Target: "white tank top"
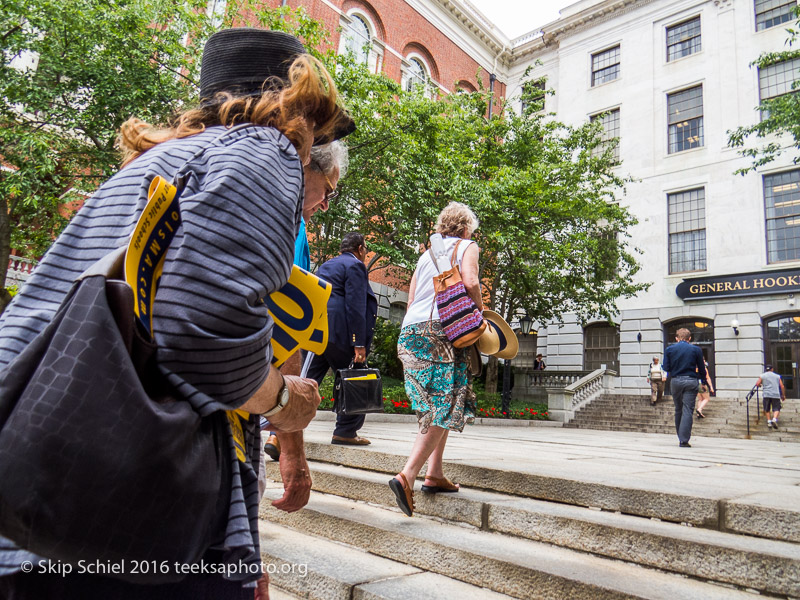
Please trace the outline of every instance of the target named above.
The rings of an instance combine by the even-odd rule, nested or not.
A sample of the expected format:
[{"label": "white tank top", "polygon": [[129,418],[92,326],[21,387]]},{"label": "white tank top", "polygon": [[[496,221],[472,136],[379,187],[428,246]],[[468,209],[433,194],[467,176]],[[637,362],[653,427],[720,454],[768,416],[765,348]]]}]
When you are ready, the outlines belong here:
[{"label": "white tank top", "polygon": [[[431,252],[427,251],[420,256],[416,269],[416,284],[413,302],[408,307],[402,325],[403,327],[415,323],[426,322],[430,319],[439,321],[439,314],[434,302],[435,291],[434,293],[433,279],[439,272],[433,262]],[[444,237],[443,241],[447,255],[450,258],[456,245],[461,240],[457,254],[457,264],[461,267],[464,254],[469,246],[475,242],[457,237]],[[433,306],[433,314],[431,318],[431,310]]]}]

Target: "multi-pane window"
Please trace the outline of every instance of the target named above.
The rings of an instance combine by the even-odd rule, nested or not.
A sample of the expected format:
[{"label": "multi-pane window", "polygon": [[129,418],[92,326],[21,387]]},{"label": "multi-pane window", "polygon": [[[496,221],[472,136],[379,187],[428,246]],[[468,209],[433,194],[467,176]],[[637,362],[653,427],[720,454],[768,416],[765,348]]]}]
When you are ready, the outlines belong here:
[{"label": "multi-pane window", "polygon": [[544,80],[540,80],[533,82],[527,82],[521,105],[521,112],[524,114],[529,105],[532,107],[534,112],[544,111],[546,94],[545,89],[546,84]]},{"label": "multi-pane window", "polygon": [[775,262],[800,259],[800,168],[786,172],[764,176],[763,180],[766,215],[768,262]]},{"label": "multi-pane window", "polygon": [[584,331],[584,369],[592,371],[605,365],[607,369],[619,372],[619,362],[620,336],[618,327],[602,324],[587,326]]},{"label": "multi-pane window", "polygon": [[702,86],[697,86],[692,88],[667,95],[668,113],[668,152],[673,153],[704,146],[703,127],[703,99]]},{"label": "multi-pane window", "polygon": [[800,58],[793,59],[773,64],[763,68],[759,69],[759,88],[761,100],[772,98],[794,91],[793,86],[794,82],[798,79],[798,73],[800,70]]},{"label": "multi-pane window", "polygon": [[699,16],[689,20],[667,28],[667,61],[672,61],[695,53],[701,51],[701,21]]},{"label": "multi-pane window", "polygon": [[797,4],[796,0],[755,0],[756,26],[757,31],[759,31],[776,26],[791,20],[793,17],[793,12]]},{"label": "multi-pane window", "polygon": [[706,270],[705,188],[699,188],[676,193],[668,194],[669,248],[669,273],[677,273],[702,270]]},{"label": "multi-pane window", "polygon": [[425,68],[420,60],[414,58],[410,58],[405,87],[407,91],[411,91],[417,87],[425,88],[427,83],[427,76]]},{"label": "multi-pane window", "polygon": [[592,55],[592,68],[591,85],[594,86],[617,79],[620,71],[620,45],[614,47]]},{"label": "multi-pane window", "polygon": [[[603,130],[601,136],[603,143],[599,145],[594,149],[593,154],[595,155],[603,153],[613,140],[618,139],[620,134],[620,109],[615,109],[599,115],[594,115],[589,119],[593,122],[598,121],[602,124]],[[615,163],[619,163],[619,144],[616,144],[613,149],[613,158]]]},{"label": "multi-pane window", "polygon": [[354,54],[356,61],[360,64],[367,64],[369,59],[369,46],[371,42],[370,30],[364,19],[357,15],[351,15],[351,20],[344,33],[346,40],[346,49]]}]

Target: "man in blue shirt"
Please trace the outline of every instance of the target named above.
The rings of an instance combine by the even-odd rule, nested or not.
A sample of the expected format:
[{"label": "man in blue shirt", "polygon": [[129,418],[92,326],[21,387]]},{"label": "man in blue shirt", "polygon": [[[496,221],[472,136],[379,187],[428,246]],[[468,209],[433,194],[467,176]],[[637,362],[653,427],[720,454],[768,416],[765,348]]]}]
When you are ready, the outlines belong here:
[{"label": "man in blue shirt", "polygon": [[690,330],[681,327],[676,333],[676,343],[665,350],[662,368],[669,376],[671,381],[670,388],[675,407],[675,424],[680,447],[690,447],[689,441],[691,434],[696,397],[698,392],[699,381],[706,381],[706,370],[702,352],[700,348],[689,343],[691,336]]}]

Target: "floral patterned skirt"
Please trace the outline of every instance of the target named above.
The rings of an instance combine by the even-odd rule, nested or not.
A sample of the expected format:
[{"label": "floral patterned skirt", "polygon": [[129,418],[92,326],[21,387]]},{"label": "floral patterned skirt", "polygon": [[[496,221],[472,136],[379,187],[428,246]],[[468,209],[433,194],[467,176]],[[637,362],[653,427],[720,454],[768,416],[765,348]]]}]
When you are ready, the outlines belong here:
[{"label": "floral patterned skirt", "polygon": [[431,425],[451,430],[462,431],[466,423],[473,423],[476,410],[476,403],[467,364],[467,349],[455,349],[443,331],[439,321],[409,324],[402,328],[398,341],[398,356],[404,367],[406,393],[412,401],[412,408],[416,411],[421,432],[425,433]]}]

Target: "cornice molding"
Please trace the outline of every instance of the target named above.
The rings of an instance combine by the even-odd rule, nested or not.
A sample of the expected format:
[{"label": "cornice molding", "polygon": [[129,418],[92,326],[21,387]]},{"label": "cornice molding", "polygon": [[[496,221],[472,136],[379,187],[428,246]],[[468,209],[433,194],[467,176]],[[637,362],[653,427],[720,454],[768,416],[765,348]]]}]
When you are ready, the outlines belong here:
[{"label": "cornice molding", "polygon": [[[532,55],[547,48],[558,48],[560,37],[566,34],[571,35],[579,33],[622,15],[632,12],[655,2],[655,0],[606,0],[574,15],[554,21],[538,30],[525,35],[513,40],[511,67],[518,64]],[[719,1],[733,1],[731,0],[715,0]]]},{"label": "cornice molding", "polygon": [[435,26],[440,29],[445,25],[432,9],[432,4],[445,13],[445,17],[450,21],[450,31],[443,31],[449,38],[463,49],[467,46],[479,47],[485,50],[483,60],[473,54],[472,58],[481,63],[483,68],[491,73],[495,68],[495,60],[498,70],[502,67],[502,72],[497,72],[497,76],[504,79],[511,60],[510,40],[488,19],[466,0],[405,0],[409,5],[426,18]]}]

